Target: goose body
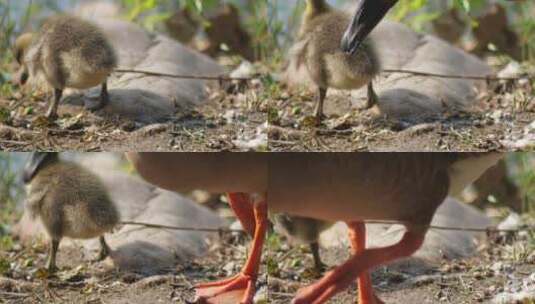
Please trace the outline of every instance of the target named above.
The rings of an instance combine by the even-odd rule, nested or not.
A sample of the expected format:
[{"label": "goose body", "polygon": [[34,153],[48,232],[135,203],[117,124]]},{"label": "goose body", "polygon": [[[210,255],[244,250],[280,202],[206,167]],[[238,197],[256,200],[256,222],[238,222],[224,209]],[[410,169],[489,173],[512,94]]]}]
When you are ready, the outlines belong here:
[{"label": "goose body", "polygon": [[[349,228],[353,254],[348,261],[328,273],[318,282],[299,291],[293,303],[324,303],[337,292],[346,288],[358,278],[361,302],[367,304],[383,303],[374,294],[368,273],[370,269],[413,254],[422,244],[429,225],[436,210],[448,195],[460,191],[504,156],[497,153],[301,153],[254,154],[165,154],[128,154],[143,178],[171,190],[183,189],[182,183],[189,187],[227,192],[236,191],[252,191],[253,196],[246,193],[229,193],[230,203],[247,230],[255,236],[250,256],[241,273],[231,279],[199,286],[196,293],[207,303],[221,303],[221,297],[229,296],[232,291],[240,290],[244,296],[235,300],[250,304],[254,295],[254,289],[251,284],[256,280],[267,223],[267,210],[274,213],[284,213],[296,218],[309,218],[303,223],[345,221]],[[402,222],[408,230],[399,243],[383,248],[365,249],[365,220],[388,220]]]},{"label": "goose body", "polygon": [[350,25],[351,16],[345,12],[334,9],[323,0],[307,0],[307,5],[300,30],[297,43],[302,46],[297,54],[299,62],[303,62],[306,66],[310,77],[318,88],[318,99],[316,111],[316,119],[319,124],[323,115],[323,104],[328,88],[351,90],[368,85],[368,100],[367,109],[375,104],[377,98],[371,85],[371,81],[379,73],[380,65],[372,41],[366,40],[355,53],[346,53],[341,49],[340,44],[343,38],[345,29]]},{"label": "goose body", "polygon": [[25,171],[25,179],[28,197],[26,206],[32,215],[40,218],[51,240],[51,250],[48,264],[49,270],[53,271],[56,267],[55,262],[57,249],[62,238],[67,237],[78,239],[100,238],[101,246],[100,258],[104,258],[109,253],[109,249],[104,240],[104,234],[111,231],[119,222],[119,214],[106,189],[98,177],[86,169],[75,163],[59,160],[56,153],[35,152],[32,156]]},{"label": "goose body", "polygon": [[427,223],[448,193],[461,191],[500,158],[500,154],[481,154],[483,155],[440,153],[332,153],[327,154],[317,153],[294,154],[288,153],[272,158],[269,169],[270,177],[268,182],[270,187],[269,206],[271,211],[331,221],[369,219],[391,220],[421,223]]},{"label": "goose body", "polygon": [[76,17],[65,15],[59,15],[48,18],[37,33],[28,33],[21,36],[15,41],[15,56],[21,67],[18,78],[20,83],[24,84],[28,78],[40,75],[55,89],[55,97],[46,115],[52,118],[56,116],[59,101],[65,88],[86,89],[97,86],[102,85],[100,102],[94,109],[102,108],[108,100],[107,85],[107,79],[117,64],[117,59],[115,51],[103,32],[94,24]]}]

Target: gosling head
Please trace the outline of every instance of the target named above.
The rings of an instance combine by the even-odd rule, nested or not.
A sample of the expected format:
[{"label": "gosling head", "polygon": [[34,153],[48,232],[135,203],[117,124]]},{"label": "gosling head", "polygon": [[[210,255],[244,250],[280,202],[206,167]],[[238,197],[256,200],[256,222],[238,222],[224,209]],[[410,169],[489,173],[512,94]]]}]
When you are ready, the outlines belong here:
[{"label": "gosling head", "polygon": [[25,33],[17,38],[14,45],[13,52],[14,56],[20,67],[18,72],[14,75],[14,84],[24,85],[27,81],[29,77],[29,74],[26,62],[25,61],[25,56],[27,51],[31,45],[33,40],[34,34],[32,33]]},{"label": "gosling head", "polygon": [[344,35],[341,44],[342,51],[352,55],[354,55],[365,39],[370,33],[384,17],[389,10],[399,1],[397,0],[359,0],[356,11]]},{"label": "gosling head", "polygon": [[47,164],[54,162],[58,160],[58,153],[54,152],[33,152],[27,162],[25,167],[23,171],[23,182],[26,184],[30,183],[37,173]]}]

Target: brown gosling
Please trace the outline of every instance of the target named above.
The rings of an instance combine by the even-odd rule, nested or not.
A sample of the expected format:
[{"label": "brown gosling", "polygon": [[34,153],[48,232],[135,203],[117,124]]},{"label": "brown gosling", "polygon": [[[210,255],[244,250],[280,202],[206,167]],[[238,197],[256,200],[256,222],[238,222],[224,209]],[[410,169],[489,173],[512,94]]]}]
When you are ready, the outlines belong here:
[{"label": "brown gosling", "polygon": [[333,8],[323,0],[306,0],[306,8],[300,30],[298,40],[305,45],[300,54],[298,60],[305,63],[311,78],[318,88],[317,103],[315,113],[316,124],[320,124],[324,116],[323,111],[323,106],[326,95],[329,88],[348,90],[358,89],[366,85],[368,86],[368,95],[366,109],[373,107],[377,102],[377,96],[373,90],[372,79],[379,73],[380,65],[374,48],[369,38],[364,41],[355,53],[347,53],[342,50],[341,44],[344,33],[351,21],[351,15]]},{"label": "brown gosling", "polygon": [[317,271],[323,271],[326,267],[322,261],[319,252],[319,237],[322,232],[330,228],[335,223],[315,219],[296,216],[292,216],[284,214],[276,214],[271,217],[274,223],[275,231],[283,235],[294,243],[300,244],[304,244],[309,246],[314,259],[314,264]]},{"label": "brown gosling", "polygon": [[29,77],[34,77],[41,73],[44,78],[54,89],[54,98],[50,103],[46,116],[50,118],[56,118],[58,106],[65,88],[86,89],[101,85],[101,91],[99,103],[95,106],[88,107],[91,111],[103,108],[109,101],[107,86],[107,78],[117,65],[117,58],[115,50],[102,31],[96,25],[76,17],[65,15],[59,15],[48,18],[38,33],[27,33],[20,36],[16,41],[14,47],[15,58],[20,65],[20,69],[15,78],[21,85],[25,84]]},{"label": "brown gosling", "polygon": [[33,153],[24,170],[23,180],[27,185],[27,198],[26,206],[34,219],[39,216],[51,240],[47,268],[51,273],[57,270],[56,263],[56,256],[61,239],[65,237],[80,239],[99,238],[101,248],[97,260],[102,260],[109,255],[110,249],[105,240],[104,233],[111,231],[119,223],[119,214],[105,187],[99,178],[88,170],[75,163],[60,160],[57,153],[37,152]]}]

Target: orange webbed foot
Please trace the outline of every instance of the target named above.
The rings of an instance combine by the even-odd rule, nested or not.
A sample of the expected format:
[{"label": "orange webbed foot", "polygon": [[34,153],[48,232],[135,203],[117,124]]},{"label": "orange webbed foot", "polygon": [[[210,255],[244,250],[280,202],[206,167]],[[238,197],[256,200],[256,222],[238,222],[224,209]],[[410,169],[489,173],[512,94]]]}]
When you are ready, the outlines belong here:
[{"label": "orange webbed foot", "polygon": [[325,303],[337,293],[347,288],[359,277],[369,281],[365,284],[358,284],[362,289],[359,298],[367,304],[375,300],[382,303],[375,295],[372,287],[367,276],[366,272],[380,265],[405,257],[412,255],[422,244],[425,236],[425,232],[417,232],[407,231],[399,243],[383,248],[365,249],[355,254],[344,263],[326,274],[322,279],[315,283],[298,291],[297,295],[292,302],[294,304],[321,304]]},{"label": "orange webbed foot", "polygon": [[236,276],[217,282],[201,284],[196,287],[196,303],[217,304],[253,304],[257,276],[261,260],[262,249],[265,238],[267,226],[267,205],[263,197],[257,196],[253,197],[240,193],[229,193],[229,203],[239,219],[246,231],[253,232],[253,242],[249,256],[241,272]]},{"label": "orange webbed foot", "polygon": [[196,303],[217,304],[234,304],[238,303],[243,304],[252,304],[255,293],[255,286],[256,278],[241,273],[233,277],[220,281],[196,285]]}]

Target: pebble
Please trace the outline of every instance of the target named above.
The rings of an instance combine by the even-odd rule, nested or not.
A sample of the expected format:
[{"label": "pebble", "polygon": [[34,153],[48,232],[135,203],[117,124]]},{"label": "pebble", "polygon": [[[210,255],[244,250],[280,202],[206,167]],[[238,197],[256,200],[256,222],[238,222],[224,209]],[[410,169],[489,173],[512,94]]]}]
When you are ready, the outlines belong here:
[{"label": "pebble", "polygon": [[231,274],[235,272],[236,264],[235,262],[229,262],[223,266],[223,270],[228,274]]},{"label": "pebble", "polygon": [[245,78],[252,77],[256,72],[254,67],[252,63],[248,61],[243,61],[240,65],[240,66],[230,73],[230,77],[233,78]]}]

